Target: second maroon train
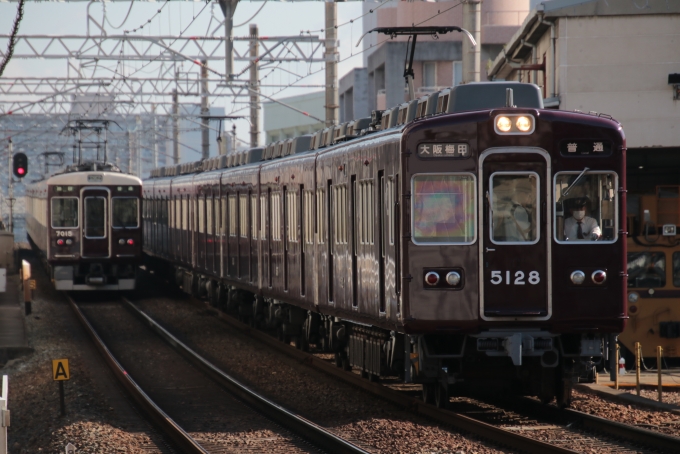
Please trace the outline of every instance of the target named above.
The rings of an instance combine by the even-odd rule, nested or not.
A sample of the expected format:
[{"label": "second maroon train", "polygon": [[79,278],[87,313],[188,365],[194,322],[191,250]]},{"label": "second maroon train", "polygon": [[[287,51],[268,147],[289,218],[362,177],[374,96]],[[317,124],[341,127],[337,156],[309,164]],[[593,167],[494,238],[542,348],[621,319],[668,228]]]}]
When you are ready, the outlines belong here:
[{"label": "second maroon train", "polygon": [[460,386],[503,386],[548,402],[556,397],[560,406],[569,404],[572,383],[602,357],[605,336],[623,330],[626,309],[625,166],[625,140],[620,124],[606,116],[543,109],[540,88],[529,84],[499,82],[462,85],[363,119],[237,155],[155,170],[144,183],[144,248],[151,266],[167,273],[186,290],[263,327],[277,330],[282,340],[335,352],[338,366],[359,368],[367,378],[399,375],[404,381],[423,383],[423,398],[444,407],[450,392]]}]

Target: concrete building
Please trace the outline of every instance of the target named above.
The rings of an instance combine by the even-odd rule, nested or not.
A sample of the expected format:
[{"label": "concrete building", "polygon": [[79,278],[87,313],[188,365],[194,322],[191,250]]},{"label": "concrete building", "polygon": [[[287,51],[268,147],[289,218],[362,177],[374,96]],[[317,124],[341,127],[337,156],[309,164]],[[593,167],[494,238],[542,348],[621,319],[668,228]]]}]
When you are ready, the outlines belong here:
[{"label": "concrete building", "polygon": [[[391,38],[371,33],[363,37],[364,63],[367,72],[368,110],[383,109],[398,105],[406,100],[404,69],[407,52],[408,37]],[[462,33],[453,32],[435,38],[421,36],[417,42],[413,66],[416,97],[447,87],[458,85],[462,80],[463,39],[467,39]],[[400,26],[463,26],[463,7],[458,0],[434,2],[364,2],[363,33],[377,27]],[[519,27],[529,11],[530,0],[484,0],[481,4],[481,80],[485,80],[486,66],[498,53]],[[341,84],[340,96],[347,94],[350,87]]]},{"label": "concrete building", "polygon": [[[324,123],[320,122],[309,116],[306,116],[280,104],[273,102],[263,102],[264,118],[265,144],[276,141],[314,132],[325,127]],[[313,116],[319,118],[325,118],[325,92],[322,91],[280,99],[279,101],[286,104],[308,113]]]},{"label": "concrete building", "polygon": [[606,0],[553,0],[538,4],[492,64],[488,74],[491,79],[533,82],[542,87],[547,106],[568,110],[594,111],[608,113],[623,124],[629,149],[646,148],[680,148],[680,101],[677,90],[670,82],[673,74],[680,74],[680,2],[670,2],[663,0],[647,0],[641,4]]}]

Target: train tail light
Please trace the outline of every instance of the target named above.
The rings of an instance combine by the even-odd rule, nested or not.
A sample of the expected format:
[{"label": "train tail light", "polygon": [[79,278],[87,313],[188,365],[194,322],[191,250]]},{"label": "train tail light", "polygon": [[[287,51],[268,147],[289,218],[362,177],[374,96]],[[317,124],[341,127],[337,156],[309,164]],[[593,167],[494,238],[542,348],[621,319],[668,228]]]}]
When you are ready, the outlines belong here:
[{"label": "train tail light", "polygon": [[593,272],[591,276],[592,281],[596,284],[600,285],[604,283],[606,281],[607,275],[606,277],[606,272],[601,270],[596,270],[598,271]]},{"label": "train tail light", "polygon": [[439,274],[433,271],[429,271],[425,276],[425,283],[430,286],[434,286],[437,285],[440,279]]},{"label": "train tail light", "polygon": [[578,270],[573,272],[572,272],[570,276],[571,281],[576,285],[582,285],[585,279],[585,275],[582,271]]},{"label": "train tail light", "polygon": [[128,239],[127,242],[128,245],[134,245],[134,240],[132,239]]},{"label": "train tail light", "polygon": [[56,242],[57,245],[59,246],[63,246],[65,243],[66,242],[62,239],[58,239]]}]

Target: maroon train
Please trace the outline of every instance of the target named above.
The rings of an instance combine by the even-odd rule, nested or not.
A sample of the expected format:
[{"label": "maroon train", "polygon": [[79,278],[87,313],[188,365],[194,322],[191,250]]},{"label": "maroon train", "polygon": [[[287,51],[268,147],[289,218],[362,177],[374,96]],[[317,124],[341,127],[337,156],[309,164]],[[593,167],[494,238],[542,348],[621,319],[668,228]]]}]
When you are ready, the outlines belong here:
[{"label": "maroon train", "polygon": [[423,398],[443,407],[456,386],[502,385],[547,402],[556,397],[561,405],[569,404],[572,383],[603,356],[605,335],[623,331],[626,309],[625,170],[625,140],[620,124],[607,116],[543,109],[539,88],[529,84],[498,82],[462,85],[353,122],[236,155],[155,170],[144,183],[144,248],[151,265],[170,274],[183,289],[262,327],[277,329],[282,340],[335,352],[338,366],[359,368],[368,379],[392,374],[423,385]]}]

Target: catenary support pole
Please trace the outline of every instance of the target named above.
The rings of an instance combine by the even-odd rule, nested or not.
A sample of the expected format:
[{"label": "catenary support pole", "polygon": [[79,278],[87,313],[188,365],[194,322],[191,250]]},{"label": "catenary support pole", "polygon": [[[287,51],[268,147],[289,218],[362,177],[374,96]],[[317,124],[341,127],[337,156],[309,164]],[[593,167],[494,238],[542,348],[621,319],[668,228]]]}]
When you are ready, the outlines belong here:
[{"label": "catenary support pole", "polygon": [[326,75],[326,88],[325,107],[326,113],[325,122],[326,126],[332,126],[338,123],[338,109],[339,105],[337,61],[338,61],[337,38],[337,4],[334,2],[325,2],[325,53]]},{"label": "catenary support pole", "polygon": [[209,158],[210,151],[209,140],[209,101],[208,97],[209,93],[207,60],[203,60],[200,71],[201,81],[201,119],[202,141],[202,159],[206,159]]},{"label": "catenary support pole", "polygon": [[251,63],[249,72],[250,78],[250,139],[250,147],[257,147],[259,144],[259,106],[260,102],[259,89],[259,64],[258,60],[259,54],[259,33],[257,24],[250,24],[250,51]]},{"label": "catenary support pole", "polygon": [[227,81],[234,78],[234,68],[233,45],[233,17],[239,0],[219,0],[219,4],[225,17],[225,74],[227,78]]},{"label": "catenary support pole", "polygon": [[173,161],[174,165],[179,164],[180,157],[179,146],[179,114],[178,91],[176,87],[173,91],[172,98],[173,103],[172,107],[173,131]]},{"label": "catenary support pole", "polygon": [[463,4],[463,28],[470,32],[479,45],[473,47],[469,40],[463,39],[462,42],[463,59],[462,63],[463,69],[463,83],[476,82],[480,81],[481,73],[481,0],[466,0]]}]

